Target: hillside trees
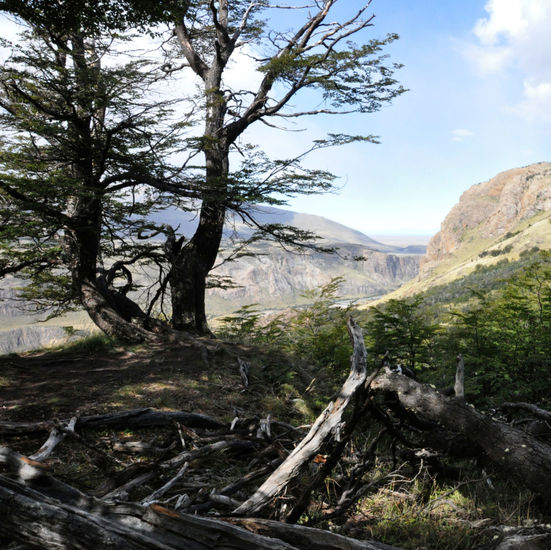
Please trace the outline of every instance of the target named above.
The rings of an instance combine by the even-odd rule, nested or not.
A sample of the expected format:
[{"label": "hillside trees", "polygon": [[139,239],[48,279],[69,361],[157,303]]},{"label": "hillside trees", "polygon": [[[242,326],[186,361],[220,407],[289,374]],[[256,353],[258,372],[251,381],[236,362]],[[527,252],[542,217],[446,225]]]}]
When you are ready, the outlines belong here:
[{"label": "hillside trees", "polygon": [[392,358],[398,362],[402,362],[413,371],[420,366],[430,364],[432,343],[438,327],[429,321],[427,312],[423,308],[423,298],[419,295],[409,299],[390,299],[384,305],[370,308],[370,318],[367,324],[367,331],[371,341],[370,350],[377,355],[383,356],[387,350],[392,354]]},{"label": "hillside trees", "polygon": [[[283,162],[247,181],[231,175],[230,165],[231,153],[239,149],[239,141],[247,129],[258,122],[274,125],[301,117],[373,112],[404,91],[392,77],[396,64],[387,64],[381,50],[397,37],[392,35],[355,44],[350,41],[371,25],[374,17],[367,14],[370,2],[350,12],[350,2],[327,0],[306,6],[292,3],[285,7],[263,1],[223,0],[216,1],[196,0],[190,2],[182,18],[176,21],[174,31],[184,61],[200,81],[203,131],[197,140],[198,149],[203,153],[202,182],[200,187],[201,203],[198,226],[192,238],[174,250],[170,279],[173,327],[179,329],[187,329],[200,333],[208,332],[204,301],[207,277],[214,264],[220,245],[225,217],[228,210],[237,211],[244,221],[263,234],[284,242],[296,242],[297,233],[285,227],[259,224],[245,206],[283,196],[328,189],[328,175],[320,171],[303,172],[300,164]],[[260,84],[246,89],[230,89],[226,79],[231,61],[240,53],[253,57],[261,74]],[[314,147],[343,144],[356,140],[375,141],[373,136],[350,136],[342,134],[329,136],[328,140],[315,142]],[[272,28],[267,21],[285,18],[280,28]],[[290,169],[286,175],[280,174],[283,167]]]},{"label": "hillside trees", "polygon": [[0,274],[19,273],[28,281],[27,295],[63,310],[79,302],[99,327],[108,334],[131,342],[151,337],[152,322],[128,294],[134,285],[129,267],[138,262],[156,260],[160,253],[149,240],[142,238],[145,226],[141,218],[160,197],[151,195],[144,186],[163,186],[180,176],[162,160],[173,150],[178,132],[166,122],[171,101],[152,101],[149,91],[160,76],[145,61],[105,64],[111,38],[91,35],[75,28],[64,35],[36,26],[17,47],[12,46],[12,54],[2,66],[0,81],[0,122],[3,131],[0,158],[0,213],[3,223],[0,233]]},{"label": "hillside trees", "polygon": [[549,368],[551,317],[551,258],[548,251],[540,251],[537,256],[518,273],[507,281],[499,292],[488,295],[476,291],[472,300],[461,309],[453,312],[454,321],[449,330],[447,341],[464,354],[466,365],[470,365],[471,373],[469,384],[472,392],[486,399],[490,395],[494,400],[520,398],[536,401],[547,397],[551,383]]}]

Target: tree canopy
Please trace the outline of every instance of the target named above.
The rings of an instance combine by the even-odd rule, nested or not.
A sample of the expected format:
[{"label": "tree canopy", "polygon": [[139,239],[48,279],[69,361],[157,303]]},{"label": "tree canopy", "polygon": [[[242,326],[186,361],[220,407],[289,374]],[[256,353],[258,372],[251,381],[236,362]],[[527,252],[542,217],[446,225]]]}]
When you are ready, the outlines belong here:
[{"label": "tree canopy", "polygon": [[[254,230],[252,239],[270,238],[289,246],[312,246],[312,234],[285,225],[259,223],[251,206],[258,203],[280,204],[294,194],[323,192],[332,188],[334,176],[325,170],[305,168],[302,158],[316,149],[359,141],[375,142],[375,135],[330,134],[307,145],[291,159],[269,159],[259,146],[244,142],[245,131],[258,121],[278,128],[282,122],[313,115],[339,115],[372,113],[404,91],[392,76],[398,65],[389,62],[383,50],[396,36],[366,39],[365,34],[373,24],[369,3],[351,9],[349,3],[326,0],[309,6],[228,0],[150,3],[130,0],[116,4],[60,2],[56,14],[48,2],[5,1],[0,8],[26,21],[33,36],[2,66],[2,123],[5,131],[0,182],[3,215],[10,228],[3,231],[2,273],[23,271],[45,298],[63,304],[80,301],[103,331],[131,340],[145,338],[148,331],[160,329],[153,315],[169,296],[172,328],[209,334],[204,301],[208,278],[218,256],[228,212],[233,212]],[[171,58],[116,64],[113,45],[123,32],[162,33],[162,23],[170,29],[162,48]],[[199,208],[196,231],[189,239],[176,227],[151,223],[148,212],[168,206]],[[258,85],[234,90],[227,84],[232,62],[239,54],[252,58],[259,74]],[[159,274],[139,305],[129,296],[136,287],[131,268],[139,264],[156,266]],[[181,75],[162,91],[166,100],[155,99],[152,90],[157,83]],[[281,10],[294,17],[278,27],[270,24]],[[199,81],[198,94],[184,83]]]}]

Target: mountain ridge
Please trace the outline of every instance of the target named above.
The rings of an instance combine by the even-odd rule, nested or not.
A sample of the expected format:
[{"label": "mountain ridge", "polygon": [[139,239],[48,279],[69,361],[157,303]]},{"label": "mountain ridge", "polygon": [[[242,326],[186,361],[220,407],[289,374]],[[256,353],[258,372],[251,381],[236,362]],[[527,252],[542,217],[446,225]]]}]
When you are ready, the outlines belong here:
[{"label": "mountain ridge", "polygon": [[551,162],[539,162],[530,165],[503,171],[488,180],[471,186],[461,196],[442,222],[440,231],[429,241],[426,255],[421,259],[419,275],[385,297],[399,299],[425,291],[434,286],[447,284],[471,273],[479,266],[488,267],[502,261],[516,261],[526,252],[541,249],[551,249]]}]

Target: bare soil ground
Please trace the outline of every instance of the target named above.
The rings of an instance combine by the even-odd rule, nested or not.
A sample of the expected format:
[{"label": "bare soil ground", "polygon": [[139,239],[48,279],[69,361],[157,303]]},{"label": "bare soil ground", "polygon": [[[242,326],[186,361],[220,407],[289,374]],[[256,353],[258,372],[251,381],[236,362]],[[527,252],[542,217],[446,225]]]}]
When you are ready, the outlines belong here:
[{"label": "bare soil ground", "polygon": [[[239,346],[227,346],[209,355],[207,364],[202,350],[196,346],[178,346],[163,348],[107,349],[101,345],[95,347],[100,349],[89,349],[78,345],[64,350],[54,351],[39,351],[19,355],[15,354],[0,357],[0,420],[23,421],[46,420],[144,407],[181,410],[206,414],[222,420],[232,419],[235,408],[246,409],[250,413],[270,413],[270,395],[276,395],[280,383],[290,376],[290,368],[281,368],[281,358],[270,355],[259,356],[258,351]],[[237,355],[250,363],[250,385],[246,390],[242,384],[237,361]],[[303,385],[309,382],[306,373]]]}]

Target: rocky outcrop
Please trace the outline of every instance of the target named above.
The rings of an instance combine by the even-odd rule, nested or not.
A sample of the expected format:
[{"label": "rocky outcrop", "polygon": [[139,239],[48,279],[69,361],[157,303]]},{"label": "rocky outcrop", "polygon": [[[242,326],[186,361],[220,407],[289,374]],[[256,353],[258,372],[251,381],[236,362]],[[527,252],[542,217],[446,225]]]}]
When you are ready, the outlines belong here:
[{"label": "rocky outcrop", "polygon": [[542,162],[525,167],[508,170],[487,181],[473,186],[463,193],[459,201],[448,214],[441,226],[441,230],[429,242],[425,258],[421,262],[421,276],[428,274],[440,261],[457,251],[460,247],[471,241],[494,239],[504,235],[524,220],[531,218],[541,212],[551,209],[551,163]]}]

